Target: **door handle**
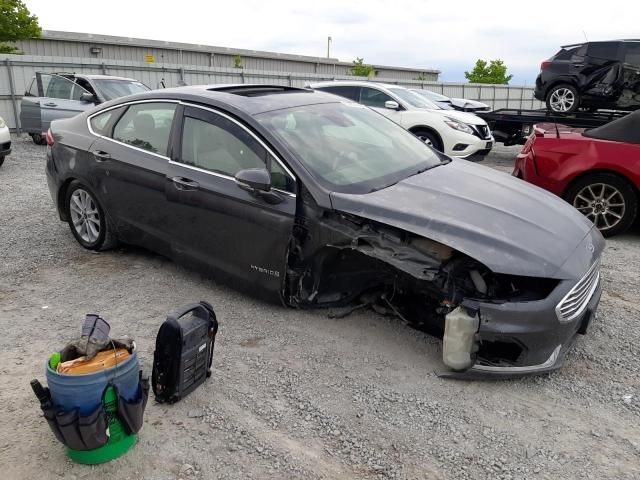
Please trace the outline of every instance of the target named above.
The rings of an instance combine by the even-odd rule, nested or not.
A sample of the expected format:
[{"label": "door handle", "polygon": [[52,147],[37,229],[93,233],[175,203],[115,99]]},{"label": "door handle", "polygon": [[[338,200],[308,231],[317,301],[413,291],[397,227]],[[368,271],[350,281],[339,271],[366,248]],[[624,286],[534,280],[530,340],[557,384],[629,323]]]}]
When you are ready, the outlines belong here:
[{"label": "door handle", "polygon": [[573,63],[572,66],[578,68],[580,68],[584,66],[584,64],[578,63]]},{"label": "door handle", "polygon": [[111,159],[111,155],[108,153],[100,150],[96,150],[92,152],[92,153],[94,157],[97,162],[102,162]]},{"label": "door handle", "polygon": [[196,190],[200,187],[198,183],[189,179],[182,177],[174,177],[171,179],[175,187],[179,190]]},{"label": "door handle", "polygon": [[53,102],[48,102],[43,104],[45,105],[43,106],[47,106],[54,107],[58,106],[58,104]]}]

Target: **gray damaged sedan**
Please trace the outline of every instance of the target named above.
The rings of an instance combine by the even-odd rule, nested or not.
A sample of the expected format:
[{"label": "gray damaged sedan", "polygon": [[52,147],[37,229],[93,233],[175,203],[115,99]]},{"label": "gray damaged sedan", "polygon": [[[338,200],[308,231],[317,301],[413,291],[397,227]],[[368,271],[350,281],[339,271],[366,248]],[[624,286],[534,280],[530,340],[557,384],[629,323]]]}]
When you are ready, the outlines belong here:
[{"label": "gray damaged sedan", "polygon": [[54,121],[47,135],[47,179],[59,215],[82,246],[95,251],[113,247],[118,241],[140,245],[183,262],[212,270],[279,299],[289,306],[303,308],[332,307],[342,314],[366,306],[396,316],[443,339],[443,374],[458,376],[513,376],[545,372],[558,368],[577,334],[584,334],[595,315],[601,292],[599,266],[605,240],[585,217],[553,195],[510,176],[438,153],[396,124],[367,107],[325,93],[280,86],[228,85],[192,87],[149,92],[112,101],[70,119]]}]

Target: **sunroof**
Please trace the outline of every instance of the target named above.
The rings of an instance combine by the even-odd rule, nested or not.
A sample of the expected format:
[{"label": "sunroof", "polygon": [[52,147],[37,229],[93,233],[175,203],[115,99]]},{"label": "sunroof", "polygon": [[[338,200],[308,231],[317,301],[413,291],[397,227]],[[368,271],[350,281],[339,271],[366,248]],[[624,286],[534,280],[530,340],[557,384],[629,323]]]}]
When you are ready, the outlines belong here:
[{"label": "sunroof", "polygon": [[252,97],[284,93],[303,92],[308,92],[312,90],[287,86],[269,85],[252,85],[242,86],[234,85],[227,87],[216,87],[208,89],[211,91],[219,91],[248,97]]}]

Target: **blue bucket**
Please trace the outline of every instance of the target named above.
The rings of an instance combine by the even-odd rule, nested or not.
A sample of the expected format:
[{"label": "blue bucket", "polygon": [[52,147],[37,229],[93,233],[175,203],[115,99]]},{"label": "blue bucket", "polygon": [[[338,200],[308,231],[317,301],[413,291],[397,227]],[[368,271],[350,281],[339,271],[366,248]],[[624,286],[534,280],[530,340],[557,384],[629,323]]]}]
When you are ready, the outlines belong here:
[{"label": "blue bucket", "polygon": [[111,383],[117,387],[119,395],[128,400],[135,398],[138,391],[139,377],[139,364],[137,354],[135,350],[129,358],[113,367],[95,373],[78,375],[61,374],[51,369],[47,360],[46,369],[46,377],[54,406],[68,412],[78,407],[80,415],[87,415],[95,411],[102,402],[102,396],[107,385]]}]

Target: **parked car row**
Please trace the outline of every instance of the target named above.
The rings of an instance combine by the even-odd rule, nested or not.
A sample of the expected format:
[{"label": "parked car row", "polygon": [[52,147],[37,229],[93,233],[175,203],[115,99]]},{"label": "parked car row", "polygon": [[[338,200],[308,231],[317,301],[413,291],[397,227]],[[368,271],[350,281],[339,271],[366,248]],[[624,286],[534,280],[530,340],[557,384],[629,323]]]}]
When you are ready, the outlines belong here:
[{"label": "parked car row", "polygon": [[[481,127],[470,114],[422,108],[420,95],[390,86],[348,83],[315,86],[316,90],[264,85],[235,85],[188,87],[148,92],[108,102],[71,118],[53,121],[47,136],[47,182],[58,212],[82,247],[102,251],[122,242],[140,245],[186,263],[217,271],[297,308],[346,307],[350,305],[376,305],[443,339],[443,361],[452,376],[514,376],[558,369],[576,334],[585,333],[600,300],[599,261],[605,240],[591,222],[561,199],[517,179],[442,153],[404,129],[439,121],[444,150],[465,154],[473,150],[453,148],[457,142],[483,149],[491,140],[473,132]],[[322,91],[332,86],[342,88],[341,97]]]}]

